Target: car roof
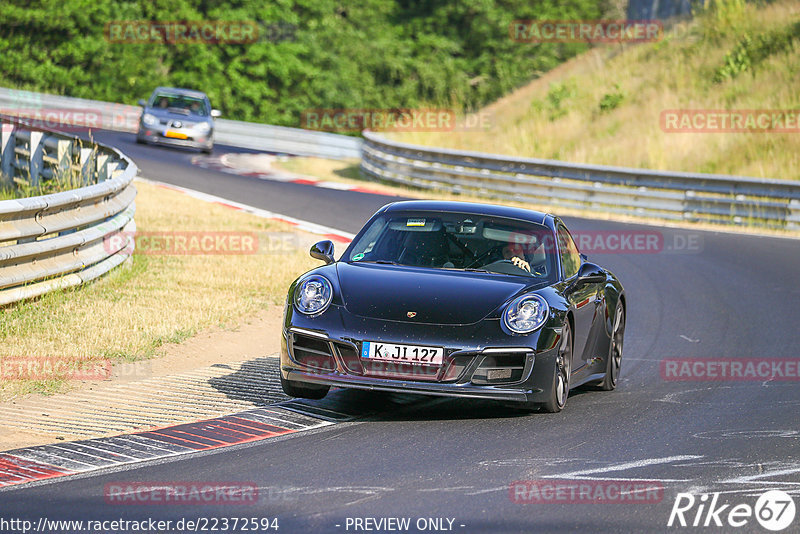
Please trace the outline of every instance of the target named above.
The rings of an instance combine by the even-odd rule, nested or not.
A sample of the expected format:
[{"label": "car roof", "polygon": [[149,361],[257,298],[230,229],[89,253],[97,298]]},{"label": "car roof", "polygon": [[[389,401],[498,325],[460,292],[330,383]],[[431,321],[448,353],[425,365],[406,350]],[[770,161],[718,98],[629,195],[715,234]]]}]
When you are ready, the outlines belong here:
[{"label": "car roof", "polygon": [[191,97],[198,98],[206,98],[206,94],[203,92],[195,90],[181,88],[167,87],[157,87],[152,93],[165,93]]},{"label": "car roof", "polygon": [[542,212],[521,208],[490,204],[454,201],[415,200],[392,203],[386,207],[385,212],[412,211],[437,211],[479,214],[518,219],[543,224],[547,218],[552,216]]}]

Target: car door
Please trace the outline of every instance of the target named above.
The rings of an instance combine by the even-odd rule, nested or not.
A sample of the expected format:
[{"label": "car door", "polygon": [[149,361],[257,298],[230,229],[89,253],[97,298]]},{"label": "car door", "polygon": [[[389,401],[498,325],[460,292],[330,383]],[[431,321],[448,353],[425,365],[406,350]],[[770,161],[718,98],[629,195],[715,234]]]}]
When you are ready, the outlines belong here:
[{"label": "car door", "polygon": [[588,345],[589,336],[596,314],[597,304],[598,284],[575,283],[582,261],[582,257],[570,234],[564,225],[560,223],[557,226],[557,237],[562,278],[567,284],[565,296],[574,312],[573,353],[572,370],[574,374],[587,364],[591,356],[592,347]]}]

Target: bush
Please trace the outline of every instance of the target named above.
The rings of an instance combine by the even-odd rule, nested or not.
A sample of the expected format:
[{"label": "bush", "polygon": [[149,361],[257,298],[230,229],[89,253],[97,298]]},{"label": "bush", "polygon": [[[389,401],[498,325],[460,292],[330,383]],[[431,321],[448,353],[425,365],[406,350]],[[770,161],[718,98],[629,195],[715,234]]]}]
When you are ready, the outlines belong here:
[{"label": "bush", "polygon": [[615,92],[605,94],[601,99],[599,103],[599,108],[602,113],[611,111],[615,109],[623,102],[624,98],[624,94],[621,92],[618,84],[615,84]]},{"label": "bush", "polygon": [[794,40],[800,38],[800,22],[789,25],[784,29],[759,34],[754,38],[746,33],[725,57],[721,66],[715,72],[712,80],[716,83],[720,83],[726,80],[731,79],[746,71],[751,71],[770,56],[784,51],[792,47]]}]

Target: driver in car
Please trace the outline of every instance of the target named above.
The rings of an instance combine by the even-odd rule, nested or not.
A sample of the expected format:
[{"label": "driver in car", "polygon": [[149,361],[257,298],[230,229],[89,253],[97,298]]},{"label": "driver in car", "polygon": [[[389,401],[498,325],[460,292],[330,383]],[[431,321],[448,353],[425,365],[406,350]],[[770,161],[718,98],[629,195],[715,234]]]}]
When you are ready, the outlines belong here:
[{"label": "driver in car", "polygon": [[517,267],[530,272],[531,270],[529,262],[525,259],[524,248],[521,243],[511,242],[503,247],[502,252],[503,258],[512,262]]}]

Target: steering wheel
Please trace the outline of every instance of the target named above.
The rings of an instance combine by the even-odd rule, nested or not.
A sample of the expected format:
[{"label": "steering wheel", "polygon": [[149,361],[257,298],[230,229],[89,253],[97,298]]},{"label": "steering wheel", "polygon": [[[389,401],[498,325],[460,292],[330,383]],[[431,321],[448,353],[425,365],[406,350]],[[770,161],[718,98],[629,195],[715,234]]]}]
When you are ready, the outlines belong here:
[{"label": "steering wheel", "polygon": [[[518,274],[520,273],[531,274],[529,271],[515,264],[512,260],[502,259],[494,261],[483,266],[483,269],[494,272],[505,274]],[[508,269],[510,265],[512,269]]]}]

